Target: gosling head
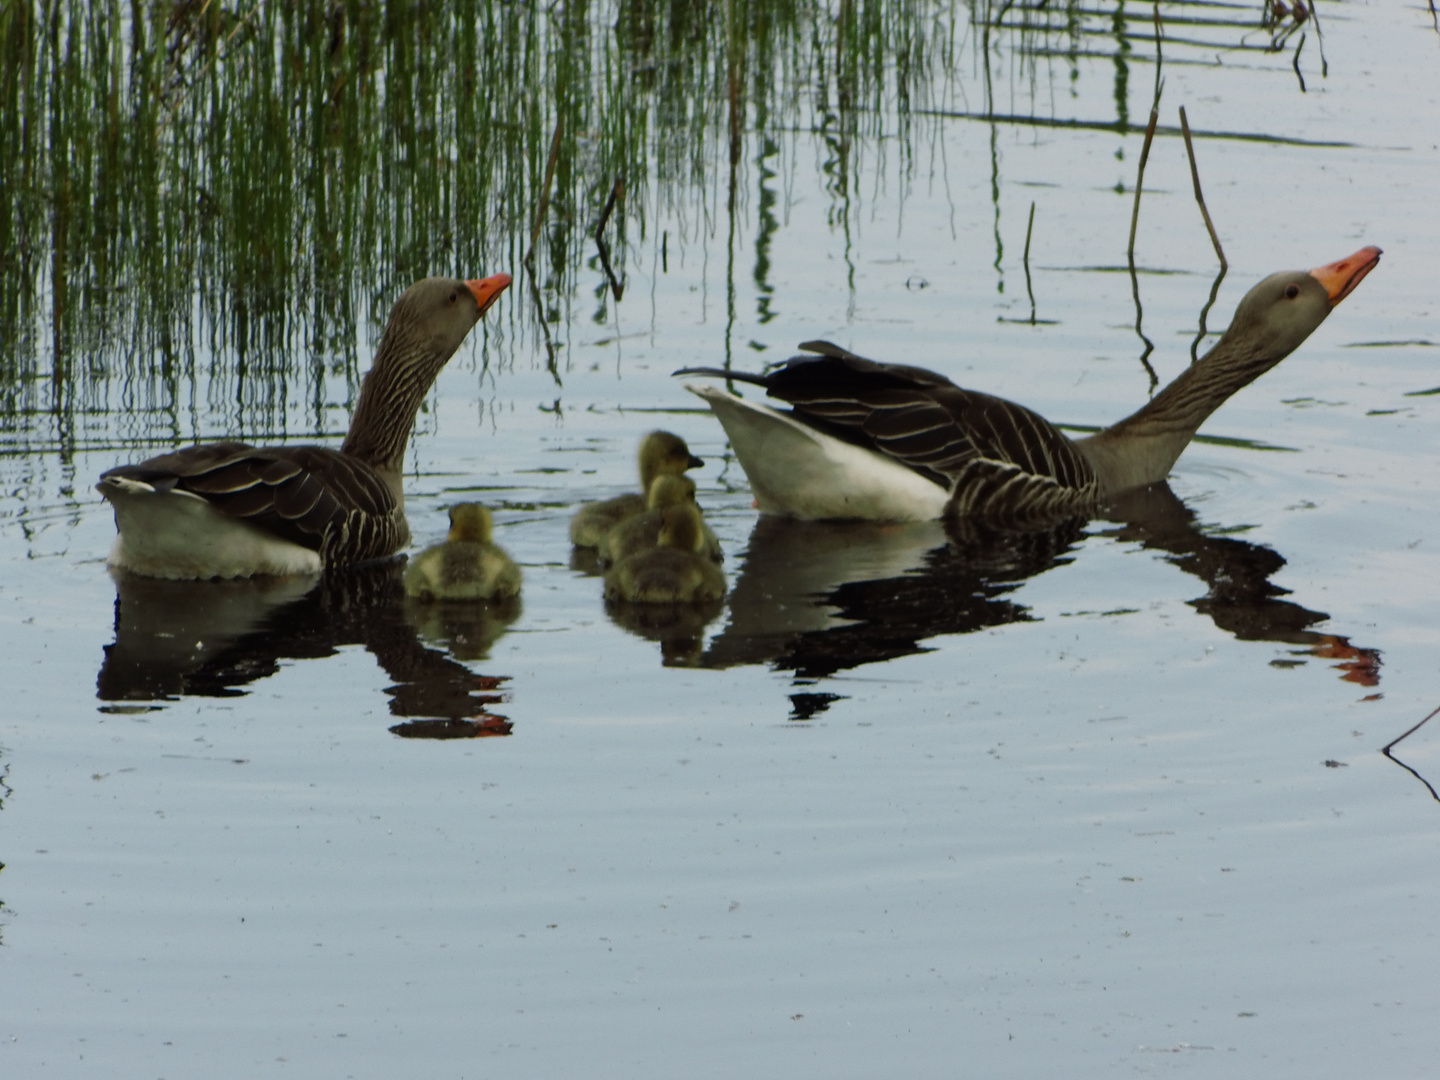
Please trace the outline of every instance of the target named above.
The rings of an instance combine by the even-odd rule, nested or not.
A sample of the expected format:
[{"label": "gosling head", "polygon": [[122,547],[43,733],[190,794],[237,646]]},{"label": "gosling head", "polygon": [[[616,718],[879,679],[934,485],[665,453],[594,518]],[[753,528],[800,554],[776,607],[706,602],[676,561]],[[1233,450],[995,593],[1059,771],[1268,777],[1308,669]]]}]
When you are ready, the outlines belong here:
[{"label": "gosling head", "polygon": [[661,473],[651,482],[647,495],[647,506],[651,509],[658,509],[688,501],[694,503],[696,487],[691,479],[682,475],[665,474]]},{"label": "gosling head", "polygon": [[658,546],[694,553],[700,552],[704,545],[701,515],[694,501],[687,500],[663,507],[661,514],[661,525],[658,536]]},{"label": "gosling head", "polygon": [[641,440],[639,451],[639,465],[643,489],[648,492],[654,479],[661,474],[680,475],[689,469],[703,466],[703,460],[692,454],[683,439],[669,432],[657,430],[649,433]]},{"label": "gosling head", "polygon": [[485,506],[475,503],[459,503],[449,509],[450,528],[447,537],[448,541],[465,541],[479,543],[490,543],[493,533],[493,520],[490,510]]}]

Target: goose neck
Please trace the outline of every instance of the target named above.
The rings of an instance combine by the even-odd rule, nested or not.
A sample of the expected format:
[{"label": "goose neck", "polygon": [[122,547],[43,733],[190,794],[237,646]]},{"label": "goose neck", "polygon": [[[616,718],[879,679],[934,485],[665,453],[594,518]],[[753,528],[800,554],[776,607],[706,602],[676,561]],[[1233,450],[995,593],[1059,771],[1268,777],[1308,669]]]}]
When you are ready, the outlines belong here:
[{"label": "goose neck", "polygon": [[392,326],[383,338],[374,363],[363,382],[348,434],[341,448],[343,452],[364,462],[383,474],[399,474],[418,410],[434,379],[437,369],[423,343]]}]

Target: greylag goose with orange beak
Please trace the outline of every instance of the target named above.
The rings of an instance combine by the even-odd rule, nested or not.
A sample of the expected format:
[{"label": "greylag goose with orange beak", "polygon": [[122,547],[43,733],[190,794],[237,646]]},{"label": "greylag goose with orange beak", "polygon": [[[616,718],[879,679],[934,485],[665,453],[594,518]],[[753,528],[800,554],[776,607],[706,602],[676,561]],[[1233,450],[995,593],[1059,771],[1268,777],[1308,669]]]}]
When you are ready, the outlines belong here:
[{"label": "greylag goose with orange beak", "polygon": [[438,277],[424,279],[407,289],[393,306],[372,366],[363,383],[349,432],[339,450],[317,446],[254,447],[235,441],[196,445],[103,473],[96,487],[114,509],[118,534],[108,564],[148,576],[171,578],[222,578],[303,573],[395,555],[408,543],[401,475],[404,454],[419,407],[438,374],[480,318],[512,281],[509,275],[501,274],[470,281]]},{"label": "greylag goose with orange beak", "polygon": [[1205,419],[1236,392],[1292,353],[1380,260],[1380,248],[1367,247],[1344,259],[1309,272],[1283,272],[1266,277],[1242,298],[1232,322],[1215,346],[1134,414],[1092,436],[1073,441],[1040,415],[1014,403],[956,386],[941,375],[918,367],[872,362],[822,340],[800,346],[817,356],[799,356],[761,376],[711,368],[689,368],[678,371],[756,384],[792,408],[786,413],[708,384],[685,384],[708,403],[722,424],[749,479],[759,510],[808,520],[838,518],[907,521],[974,516],[1025,527],[1091,513],[1112,494],[1162,481]]}]

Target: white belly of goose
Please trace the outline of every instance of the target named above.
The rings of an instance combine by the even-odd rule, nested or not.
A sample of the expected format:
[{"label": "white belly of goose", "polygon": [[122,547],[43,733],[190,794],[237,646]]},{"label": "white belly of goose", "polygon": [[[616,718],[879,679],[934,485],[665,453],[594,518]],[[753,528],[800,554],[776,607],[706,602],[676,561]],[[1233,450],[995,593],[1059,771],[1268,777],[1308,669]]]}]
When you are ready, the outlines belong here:
[{"label": "white belly of goose", "polygon": [[123,477],[106,477],[105,495],[113,507],[119,533],[107,560],[108,565],[148,576],[176,579],[229,578],[259,574],[287,575],[315,573],[323,569],[319,553],[214,509],[205,499],[179,489],[160,493],[146,483]]},{"label": "white belly of goose", "polygon": [[783,514],[806,520],[853,518],[902,522],[939,520],[944,514],[949,493],[939,485],[889,457],[820,432],[767,405],[740,398],[717,386],[686,382],[685,387],[707,402],[721,423],[752,486],[757,506],[762,512]]}]

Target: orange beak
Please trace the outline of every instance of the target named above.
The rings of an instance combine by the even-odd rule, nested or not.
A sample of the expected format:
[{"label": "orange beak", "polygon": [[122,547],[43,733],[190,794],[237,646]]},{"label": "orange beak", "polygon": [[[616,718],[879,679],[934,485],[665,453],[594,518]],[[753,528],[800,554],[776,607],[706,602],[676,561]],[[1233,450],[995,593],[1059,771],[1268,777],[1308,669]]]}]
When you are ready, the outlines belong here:
[{"label": "orange beak", "polygon": [[1376,246],[1367,246],[1348,257],[1322,267],[1310,271],[1311,276],[1315,277],[1327,291],[1331,307],[1337,305],[1355,289],[1368,272],[1378,264],[1382,251]]},{"label": "orange beak", "polygon": [[466,284],[475,296],[481,316],[490,307],[504,290],[510,286],[512,279],[508,274],[500,273],[481,279],[468,280]]}]

